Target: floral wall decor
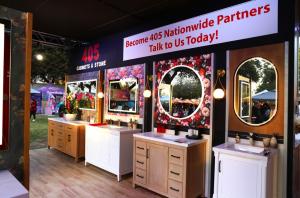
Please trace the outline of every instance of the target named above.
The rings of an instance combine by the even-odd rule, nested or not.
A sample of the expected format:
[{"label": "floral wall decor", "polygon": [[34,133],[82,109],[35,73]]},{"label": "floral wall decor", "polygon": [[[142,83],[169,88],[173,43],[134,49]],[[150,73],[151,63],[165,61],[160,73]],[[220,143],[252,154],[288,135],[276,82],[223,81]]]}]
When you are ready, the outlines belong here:
[{"label": "floral wall decor", "polygon": [[[212,65],[211,54],[205,54],[203,55],[182,57],[182,58],[168,60],[156,61],[154,63],[156,78],[154,84],[155,91],[154,102],[155,106],[154,113],[154,122],[157,124],[169,125],[174,126],[180,126],[198,129],[201,128],[210,128],[210,118],[211,96],[211,71]],[[170,116],[170,114],[166,112],[159,99],[158,89],[164,75],[172,69],[180,66],[187,67],[193,70],[200,78],[202,82],[202,89],[203,93],[202,98],[198,104],[197,102],[198,107],[194,112],[191,116],[187,116],[186,118],[177,119],[176,117]],[[181,104],[188,103],[192,104],[192,100],[185,100],[181,98],[171,97],[170,103],[174,103],[179,101],[183,102]],[[185,91],[189,91],[188,89]]]},{"label": "floral wall decor", "polygon": [[[114,119],[116,118],[122,120],[120,121],[128,122],[130,118],[131,118],[135,120],[141,120],[144,116],[144,99],[143,94],[144,90],[145,68],[145,64],[139,64],[137,65],[107,69],[105,75],[105,95],[104,99],[105,99],[104,103],[105,109],[104,108],[105,115],[105,119]],[[108,102],[109,94],[109,82],[113,80],[118,80],[125,79],[127,78],[134,78],[138,79],[138,86],[139,84],[138,91],[138,114],[136,115],[124,114],[126,113],[120,113],[108,112],[108,106],[109,100]]]}]

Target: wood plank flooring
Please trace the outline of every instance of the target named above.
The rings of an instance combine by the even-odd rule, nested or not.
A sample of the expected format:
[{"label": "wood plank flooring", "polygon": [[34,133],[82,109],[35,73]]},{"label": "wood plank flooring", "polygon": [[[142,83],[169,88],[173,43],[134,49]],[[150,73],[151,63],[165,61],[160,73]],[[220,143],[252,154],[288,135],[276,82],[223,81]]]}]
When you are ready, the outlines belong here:
[{"label": "wood plank flooring", "polygon": [[91,165],[85,167],[84,162],[75,163],[74,158],[68,156],[53,149],[49,150],[44,148],[42,149],[30,150],[30,197],[69,198],[81,197],[86,198],[143,198],[159,198],[160,196],[154,193],[139,187],[135,189],[132,186],[132,176],[125,176],[121,182],[117,182],[117,177]]}]

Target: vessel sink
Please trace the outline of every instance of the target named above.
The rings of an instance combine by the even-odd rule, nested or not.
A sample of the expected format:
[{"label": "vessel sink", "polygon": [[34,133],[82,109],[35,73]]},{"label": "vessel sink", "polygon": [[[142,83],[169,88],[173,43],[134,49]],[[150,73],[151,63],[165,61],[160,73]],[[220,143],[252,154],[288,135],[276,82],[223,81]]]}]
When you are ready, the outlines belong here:
[{"label": "vessel sink", "polygon": [[257,147],[248,145],[238,144],[234,144],[234,149],[242,151],[250,152],[255,153],[262,153],[264,150],[265,149],[261,147]]}]

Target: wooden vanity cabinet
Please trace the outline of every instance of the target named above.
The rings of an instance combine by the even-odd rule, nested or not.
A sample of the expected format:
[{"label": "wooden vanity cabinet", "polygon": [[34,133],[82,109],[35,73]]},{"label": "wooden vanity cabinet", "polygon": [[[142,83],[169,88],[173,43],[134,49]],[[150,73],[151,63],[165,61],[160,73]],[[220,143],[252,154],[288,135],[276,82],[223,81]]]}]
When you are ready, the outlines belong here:
[{"label": "wooden vanity cabinet", "polygon": [[167,197],[178,198],[194,198],[200,196],[204,196],[205,192],[205,178],[206,144],[206,140],[198,144],[187,147],[180,146],[167,143],[158,142],[151,140],[135,137],[134,136],[133,181],[133,187],[137,185],[148,189]]},{"label": "wooden vanity cabinet", "polygon": [[85,126],[83,125],[76,125],[69,123],[66,122],[64,123],[57,121],[52,120],[48,120],[48,148],[50,149],[51,147],[56,149],[73,157],[74,157],[76,162],[78,161],[78,158],[84,157],[85,139]]}]

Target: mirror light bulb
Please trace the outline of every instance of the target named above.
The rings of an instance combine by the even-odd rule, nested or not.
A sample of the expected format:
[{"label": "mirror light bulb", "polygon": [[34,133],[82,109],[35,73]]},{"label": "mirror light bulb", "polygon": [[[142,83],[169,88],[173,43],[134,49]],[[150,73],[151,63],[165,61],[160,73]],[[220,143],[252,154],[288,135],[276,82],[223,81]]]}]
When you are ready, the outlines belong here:
[{"label": "mirror light bulb", "polygon": [[220,88],[216,88],[218,89],[215,89],[213,93],[213,97],[216,99],[220,99],[224,98],[225,94],[224,90]]},{"label": "mirror light bulb", "polygon": [[100,93],[99,91],[97,95],[98,97],[99,98],[104,98],[104,94],[101,90]]},{"label": "mirror light bulb", "polygon": [[149,90],[144,90],[144,93],[143,94],[145,98],[147,98],[151,97],[151,91]]},{"label": "mirror light bulb", "polygon": [[44,57],[43,56],[42,54],[38,54],[35,56],[38,61],[42,61]]}]

